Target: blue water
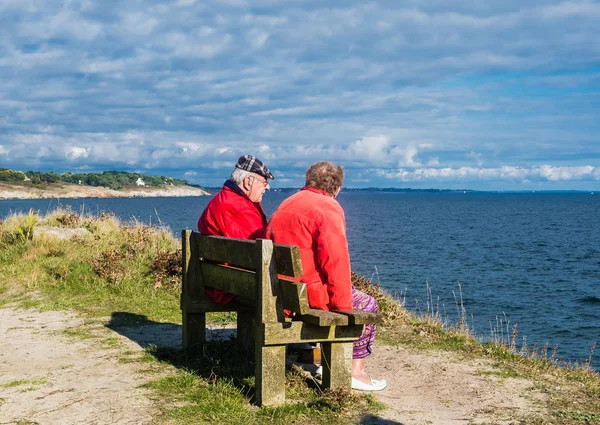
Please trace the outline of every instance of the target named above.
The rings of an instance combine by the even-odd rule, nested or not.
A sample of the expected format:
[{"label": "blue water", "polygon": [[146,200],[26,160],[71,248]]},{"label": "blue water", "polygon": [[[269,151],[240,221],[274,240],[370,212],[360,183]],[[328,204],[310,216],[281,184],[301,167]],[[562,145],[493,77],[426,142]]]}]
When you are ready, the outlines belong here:
[{"label": "blue water", "polygon": [[[574,193],[550,194],[430,193],[343,192],[338,198],[346,213],[349,243],[353,270],[378,282],[389,291],[405,301],[407,307],[425,312],[429,298],[434,311],[449,321],[457,320],[457,300],[461,292],[468,324],[481,338],[500,337],[508,338],[514,324],[518,324],[519,344],[526,335],[528,345],[558,344],[558,356],[567,360],[587,360],[593,343],[600,340],[600,196]],[[135,219],[148,224],[167,223],[177,234],[181,228],[195,229],[197,219],[210,197],[189,198],[78,199],[60,201],[72,206],[73,210],[97,214],[101,211],[113,211],[123,219]],[[27,211],[31,207],[44,213],[57,207],[57,200],[0,200],[0,218],[14,211]],[[268,192],[263,202],[267,215],[271,214],[288,193]],[[594,354],[591,366],[600,370],[600,347]],[[427,282],[432,294],[428,298]],[[504,323],[500,335],[500,319]]]}]

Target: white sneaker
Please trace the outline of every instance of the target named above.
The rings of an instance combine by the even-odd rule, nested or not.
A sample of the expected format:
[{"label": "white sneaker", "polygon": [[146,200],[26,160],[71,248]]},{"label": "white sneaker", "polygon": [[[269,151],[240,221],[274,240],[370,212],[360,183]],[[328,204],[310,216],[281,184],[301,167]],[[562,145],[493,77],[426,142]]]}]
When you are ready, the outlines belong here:
[{"label": "white sneaker", "polygon": [[323,370],[322,366],[318,366],[318,367],[315,372],[315,375],[322,375],[323,371]]},{"label": "white sneaker", "polygon": [[352,389],[366,391],[378,391],[382,390],[386,388],[387,384],[386,380],[379,380],[371,379],[371,384],[365,383],[352,377]]}]

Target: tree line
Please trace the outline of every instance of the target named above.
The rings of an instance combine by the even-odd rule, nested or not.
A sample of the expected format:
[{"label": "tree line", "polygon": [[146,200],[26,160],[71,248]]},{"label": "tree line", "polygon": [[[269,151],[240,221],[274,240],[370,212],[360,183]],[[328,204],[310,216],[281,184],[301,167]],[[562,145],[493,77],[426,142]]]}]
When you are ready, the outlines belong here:
[{"label": "tree line", "polygon": [[62,173],[29,171],[25,172],[3,168],[0,168],[0,181],[29,181],[34,185],[45,185],[53,183],[66,183],[105,187],[117,190],[122,189],[127,186],[136,186],[138,179],[142,179],[146,186],[155,187],[159,187],[167,185],[190,185],[187,181],[170,177],[160,176],[151,176],[139,173],[133,173],[121,171],[107,171],[100,173],[74,173],[68,172]]}]

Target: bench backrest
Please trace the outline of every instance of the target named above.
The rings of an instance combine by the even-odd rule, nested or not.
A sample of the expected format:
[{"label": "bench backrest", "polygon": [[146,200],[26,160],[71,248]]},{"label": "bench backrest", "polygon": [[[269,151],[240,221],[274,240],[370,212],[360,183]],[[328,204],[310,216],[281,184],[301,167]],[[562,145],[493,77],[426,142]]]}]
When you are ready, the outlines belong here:
[{"label": "bench backrest", "polygon": [[211,287],[237,295],[238,301],[261,309],[262,322],[282,321],[284,308],[299,314],[308,314],[311,310],[308,304],[305,284],[283,278],[279,278],[277,274],[296,278],[302,276],[302,269],[299,250],[297,246],[274,244],[269,240],[246,240],[204,235],[197,232],[184,231],[182,235],[183,247],[183,298],[203,297],[205,287]]},{"label": "bench backrest", "polygon": [[284,308],[296,314],[295,318],[319,326],[343,326],[351,324],[379,323],[381,319],[378,314],[353,310],[343,311],[327,311],[310,308],[305,284],[290,279],[303,276],[299,249],[297,246],[274,244],[270,240],[260,239],[256,241],[204,235],[187,230],[182,232],[183,268],[182,303],[189,307],[196,306],[205,311],[218,311],[214,303],[209,302],[211,310],[206,308],[205,287],[211,287],[237,295],[236,300],[256,309],[256,319],[261,323],[284,322]]}]

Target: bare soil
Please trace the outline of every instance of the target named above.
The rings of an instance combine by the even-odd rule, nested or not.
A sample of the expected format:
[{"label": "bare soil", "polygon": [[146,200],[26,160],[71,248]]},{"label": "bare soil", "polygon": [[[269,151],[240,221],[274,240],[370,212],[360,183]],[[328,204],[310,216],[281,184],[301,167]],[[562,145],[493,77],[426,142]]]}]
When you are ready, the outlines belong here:
[{"label": "bare soil", "polygon": [[[106,321],[87,322],[67,312],[41,312],[1,308],[0,313],[0,424],[38,424],[43,425],[64,424],[151,424],[156,411],[149,392],[142,385],[157,376],[141,372],[145,364],[137,362],[124,362],[123,358],[139,356],[148,344],[177,347],[180,343],[180,326],[169,324],[134,326],[118,333],[105,326]],[[362,424],[397,424],[406,425],[429,424],[457,425],[478,424],[511,424],[517,418],[532,415],[544,416],[543,405],[544,395],[528,379],[500,378],[493,373],[493,365],[485,360],[461,359],[458,354],[437,351],[425,352],[399,347],[379,346],[367,362],[367,371],[374,377],[388,379],[388,387],[375,395],[388,408],[379,415],[362,418]]]}]

